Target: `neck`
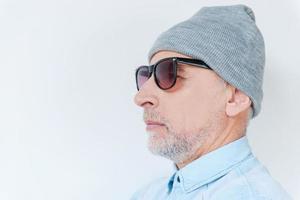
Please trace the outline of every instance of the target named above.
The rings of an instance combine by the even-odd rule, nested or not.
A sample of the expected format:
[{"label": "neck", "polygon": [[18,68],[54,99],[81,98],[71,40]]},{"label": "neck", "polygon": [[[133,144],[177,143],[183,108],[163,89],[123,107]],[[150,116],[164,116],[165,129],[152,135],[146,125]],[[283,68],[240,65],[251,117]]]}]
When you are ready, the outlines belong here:
[{"label": "neck", "polygon": [[178,170],[182,168],[193,161],[208,153],[221,147],[238,139],[244,136],[245,135],[245,131],[240,128],[238,128],[234,125],[237,123],[233,121],[229,121],[228,125],[226,127],[220,134],[216,134],[216,136],[214,137],[210,137],[203,146],[196,151],[192,156],[181,163],[177,163],[175,164]]}]

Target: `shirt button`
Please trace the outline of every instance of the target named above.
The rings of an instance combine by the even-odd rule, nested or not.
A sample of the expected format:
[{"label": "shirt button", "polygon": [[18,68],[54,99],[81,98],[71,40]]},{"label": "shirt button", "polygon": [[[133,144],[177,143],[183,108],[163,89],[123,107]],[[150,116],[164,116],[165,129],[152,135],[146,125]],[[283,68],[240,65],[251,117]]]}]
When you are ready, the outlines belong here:
[{"label": "shirt button", "polygon": [[178,175],[177,180],[180,184],[180,179]]}]

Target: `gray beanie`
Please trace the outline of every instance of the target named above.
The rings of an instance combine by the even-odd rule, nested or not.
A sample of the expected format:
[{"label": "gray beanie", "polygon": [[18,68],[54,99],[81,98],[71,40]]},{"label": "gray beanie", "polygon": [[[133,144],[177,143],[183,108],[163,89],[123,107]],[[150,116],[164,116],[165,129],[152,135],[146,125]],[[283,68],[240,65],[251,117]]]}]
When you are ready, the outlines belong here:
[{"label": "gray beanie", "polygon": [[148,54],[148,59],[149,63],[154,54],[161,50],[165,50],[174,51],[191,57],[195,59],[201,59],[213,69],[220,77],[233,86],[247,94],[251,100],[253,110],[252,115],[252,119],[260,113],[263,94],[262,86],[265,61],[265,53],[264,40],[262,35],[255,23],[255,15],[251,8],[241,4],[238,5],[203,7],[198,12],[188,19],[173,26],[167,30],[161,33],[154,43]]}]

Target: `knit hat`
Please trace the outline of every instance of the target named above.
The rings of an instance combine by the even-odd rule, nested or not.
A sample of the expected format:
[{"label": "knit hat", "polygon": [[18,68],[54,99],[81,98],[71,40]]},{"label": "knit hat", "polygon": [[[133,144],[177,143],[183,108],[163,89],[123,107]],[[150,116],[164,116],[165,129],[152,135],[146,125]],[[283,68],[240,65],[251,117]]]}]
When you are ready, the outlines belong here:
[{"label": "knit hat", "polygon": [[262,88],[265,60],[265,49],[263,36],[256,25],[254,12],[246,5],[239,4],[237,5],[204,7],[188,19],[173,26],[160,34],[154,43],[148,54],[148,59],[149,63],[154,54],[161,50],[165,50],[174,51],[189,56],[193,58],[202,60],[207,64],[223,79],[230,84],[248,95],[252,102],[252,119],[258,115],[261,109],[261,104],[263,97],[263,92]]}]

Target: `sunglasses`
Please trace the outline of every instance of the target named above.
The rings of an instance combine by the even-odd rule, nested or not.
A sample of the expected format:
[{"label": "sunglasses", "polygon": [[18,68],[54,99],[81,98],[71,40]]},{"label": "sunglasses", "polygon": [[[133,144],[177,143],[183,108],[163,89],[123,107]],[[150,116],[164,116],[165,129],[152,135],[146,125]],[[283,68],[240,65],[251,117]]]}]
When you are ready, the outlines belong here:
[{"label": "sunglasses", "polygon": [[186,64],[194,66],[212,70],[204,61],[196,59],[185,58],[179,57],[167,57],[169,58],[165,58],[158,61],[154,64],[149,66],[144,65],[140,66],[136,69],[135,74],[137,90],[139,90],[146,81],[151,77],[152,73],[153,71],[154,73],[154,79],[156,84],[160,89],[165,90],[172,88],[175,84],[176,83],[177,75],[178,64]]}]

